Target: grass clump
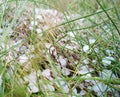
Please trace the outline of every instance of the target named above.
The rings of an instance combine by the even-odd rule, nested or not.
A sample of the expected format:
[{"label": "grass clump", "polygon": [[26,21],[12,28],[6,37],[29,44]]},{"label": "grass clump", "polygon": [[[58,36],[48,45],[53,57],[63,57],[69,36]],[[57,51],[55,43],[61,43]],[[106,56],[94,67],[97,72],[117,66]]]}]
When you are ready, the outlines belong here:
[{"label": "grass clump", "polygon": [[120,31],[119,27],[120,23],[119,4],[120,4],[119,0],[101,0],[86,0],[82,1],[78,0],[63,0],[65,1],[57,0],[27,0],[23,1],[11,0],[0,1],[0,66],[0,97],[59,97],[57,96],[66,97],[120,97],[120,72],[120,57]]}]

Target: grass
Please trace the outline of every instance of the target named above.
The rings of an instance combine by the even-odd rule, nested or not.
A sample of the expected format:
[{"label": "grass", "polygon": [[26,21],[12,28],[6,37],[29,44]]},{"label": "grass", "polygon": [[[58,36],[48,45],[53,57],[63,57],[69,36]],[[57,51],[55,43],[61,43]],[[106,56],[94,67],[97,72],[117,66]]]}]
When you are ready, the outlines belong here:
[{"label": "grass", "polygon": [[0,2],[0,97],[59,97],[57,96],[64,97],[119,97],[120,95],[120,56],[120,17],[120,6],[119,8],[120,1],[118,0],[66,0],[63,1],[59,0],[26,0],[22,1],[14,0],[5,0]]}]

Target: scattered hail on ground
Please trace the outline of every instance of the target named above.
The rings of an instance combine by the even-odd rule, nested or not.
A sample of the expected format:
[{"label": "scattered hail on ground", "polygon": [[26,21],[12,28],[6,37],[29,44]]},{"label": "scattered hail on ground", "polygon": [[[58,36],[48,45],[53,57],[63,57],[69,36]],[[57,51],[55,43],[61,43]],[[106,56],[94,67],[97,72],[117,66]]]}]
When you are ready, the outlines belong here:
[{"label": "scattered hail on ground", "polygon": [[[20,82],[23,83],[27,82],[28,84],[28,91],[32,93],[36,93],[39,92],[39,88],[36,82],[38,78],[36,77],[41,77],[49,81],[48,82],[48,83],[43,82],[43,80],[39,79],[39,82],[45,90],[50,91],[56,91],[56,87],[58,88],[62,88],[65,93],[69,93],[71,91],[72,93],[72,97],[76,97],[76,95],[81,96],[83,96],[87,94],[87,90],[90,90],[94,92],[99,96],[102,97],[103,93],[107,88],[108,92],[114,91],[116,96],[117,97],[119,96],[118,92],[111,88],[101,82],[93,80],[85,80],[79,83],[77,82],[75,86],[72,88],[72,92],[70,89],[69,87],[71,87],[69,83],[63,79],[61,75],[68,77],[72,77],[79,76],[79,75],[83,78],[95,77],[96,76],[100,77],[104,79],[109,78],[116,78],[116,77],[112,72],[111,70],[104,69],[96,75],[92,74],[96,71],[95,70],[94,66],[90,65],[91,64],[97,65],[97,60],[95,59],[91,59],[88,57],[83,58],[85,59],[81,59],[81,56],[75,52],[82,52],[86,54],[93,52],[97,53],[97,54],[101,53],[99,49],[99,46],[94,46],[94,44],[98,41],[93,37],[88,37],[88,42],[84,43],[81,48],[79,44],[75,39],[76,35],[77,34],[70,31],[66,32],[66,34],[62,33],[61,32],[62,29],[64,32],[67,27],[57,26],[59,25],[67,20],[72,19],[80,15],[74,14],[64,17],[64,15],[56,10],[52,9],[48,9],[36,8],[34,18],[30,16],[31,12],[31,10],[28,11],[23,13],[21,17],[16,21],[19,22],[15,25],[15,29],[14,30],[9,27],[10,23],[6,24],[6,28],[0,28],[0,35],[3,35],[5,30],[11,32],[6,34],[10,36],[8,45],[5,45],[4,40],[4,38],[0,49],[1,49],[5,48],[9,50],[6,62],[10,62],[12,60],[17,61],[18,63],[21,67],[21,73],[24,72],[23,78],[19,78]],[[101,61],[101,65],[102,63],[105,67],[111,64],[115,59],[116,58],[112,57],[112,53],[117,53],[112,50],[107,49],[106,54]],[[44,65],[40,63],[42,59],[41,60],[42,57],[45,62],[45,63],[50,64],[49,63],[50,55],[54,61],[56,65],[55,66],[56,71],[51,69],[51,65],[45,66]],[[17,67],[13,65],[11,65],[8,69],[8,78],[10,78],[9,76],[15,71]],[[27,40],[27,37],[31,37],[28,34],[35,35],[36,38],[34,39],[35,43],[35,45],[33,45],[31,40]],[[34,67],[32,62],[36,62],[37,65],[41,65],[43,68],[40,70],[36,70]],[[83,19],[80,20],[75,23],[80,26],[85,25],[83,24],[87,21]],[[0,76],[0,88],[2,84],[2,76]],[[52,41],[52,40],[56,41],[55,46]],[[13,11],[13,12],[7,14],[10,15],[15,12]],[[86,37],[86,33],[82,35]],[[64,51],[60,49],[64,47]],[[12,20],[15,17],[11,17]],[[49,28],[53,27],[53,29]],[[45,39],[48,38],[50,39]],[[41,46],[42,43],[42,48]]]}]

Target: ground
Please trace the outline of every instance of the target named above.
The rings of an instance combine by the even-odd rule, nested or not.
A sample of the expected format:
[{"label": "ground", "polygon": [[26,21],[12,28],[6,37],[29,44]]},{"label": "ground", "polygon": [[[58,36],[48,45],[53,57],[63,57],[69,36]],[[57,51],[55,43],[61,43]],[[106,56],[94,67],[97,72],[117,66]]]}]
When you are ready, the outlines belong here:
[{"label": "ground", "polygon": [[29,0],[22,1],[12,0],[1,0],[0,3],[0,68],[0,97],[59,97],[57,96],[64,97],[120,97],[120,38],[120,9],[118,6],[120,2],[119,0],[111,1],[113,0],[106,0],[102,1],[98,0],[66,0],[62,1],[58,0]]}]

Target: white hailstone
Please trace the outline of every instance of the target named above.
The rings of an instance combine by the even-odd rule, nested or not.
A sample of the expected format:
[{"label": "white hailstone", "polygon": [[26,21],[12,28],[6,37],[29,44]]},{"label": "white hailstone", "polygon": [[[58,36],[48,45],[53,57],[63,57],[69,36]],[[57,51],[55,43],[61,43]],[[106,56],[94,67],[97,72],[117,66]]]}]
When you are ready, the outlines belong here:
[{"label": "white hailstone", "polygon": [[78,20],[78,24],[82,26],[85,21],[85,19],[83,18]]},{"label": "white hailstone", "polygon": [[55,24],[61,22],[62,20],[58,18],[56,19],[53,20],[53,21]]},{"label": "white hailstone", "polygon": [[84,58],[83,63],[87,65],[88,63],[89,65],[89,59],[87,59],[89,58],[85,59]]},{"label": "white hailstone", "polygon": [[2,42],[0,45],[2,48],[5,48],[5,43]]},{"label": "white hailstone", "polygon": [[103,59],[102,62],[104,65],[105,66],[107,66],[111,64],[111,61],[109,60]]},{"label": "white hailstone", "polygon": [[36,81],[36,73],[37,72],[33,71],[28,75],[27,75],[24,77],[25,81],[30,81],[30,83],[34,83],[35,85]]},{"label": "white hailstone", "polygon": [[90,90],[92,90],[92,86],[90,86],[86,87]]},{"label": "white hailstone", "polygon": [[59,59],[58,59],[61,65],[65,67],[67,64],[67,58],[62,57],[64,56],[59,56]]},{"label": "white hailstone", "polygon": [[31,53],[30,52],[35,50],[34,45],[29,45],[29,52],[27,53]]},{"label": "white hailstone", "polygon": [[42,30],[38,28],[39,29],[36,29],[37,34],[42,34]]},{"label": "white hailstone", "polygon": [[4,31],[2,30],[4,29],[0,28],[0,34]]},{"label": "white hailstone", "polygon": [[32,84],[29,85],[29,86],[31,90],[29,90],[33,93],[35,93],[39,92],[39,91],[38,87]]},{"label": "white hailstone", "polygon": [[60,77],[57,77],[55,82],[58,87],[63,86],[67,83]]},{"label": "white hailstone", "polygon": [[[66,84],[65,81],[61,80],[60,81],[60,85],[64,86]],[[58,86],[59,86],[59,85],[58,84]]]},{"label": "white hailstone", "polygon": [[11,47],[3,42],[0,44],[2,48],[10,49],[9,48]]},{"label": "white hailstone", "polygon": [[102,59],[102,63],[105,65],[103,66],[107,66],[111,64],[111,62],[115,60],[113,57],[106,57]]},{"label": "white hailstone", "polygon": [[55,91],[55,88],[51,85],[48,84],[45,86],[48,91]]},{"label": "white hailstone", "polygon": [[61,70],[61,66],[59,65],[56,66],[57,70]]},{"label": "white hailstone", "polygon": [[51,76],[51,72],[50,74],[51,70],[49,69],[47,69],[43,71],[42,74],[43,76],[47,76],[45,77]]},{"label": "white hailstone", "polygon": [[80,96],[82,96],[86,94],[87,92],[85,90],[81,90],[80,92]]},{"label": "white hailstone", "polygon": [[55,47],[54,46],[50,48],[50,54],[51,54],[55,56],[57,56],[57,52]]},{"label": "white hailstone", "polygon": [[9,62],[12,60],[13,60],[13,53],[12,52],[8,52],[8,55],[6,61]]},{"label": "white hailstone", "polygon": [[67,93],[69,92],[69,87],[66,85],[64,85],[63,88],[64,92]]},{"label": "white hailstone", "polygon": [[114,51],[112,50],[108,50],[110,49],[106,50],[106,52],[110,57],[112,53],[113,55],[114,53]]},{"label": "white hailstone", "polygon": [[102,77],[104,79],[111,78],[115,78],[116,77],[111,70],[103,69],[105,70],[102,70],[101,74],[100,72],[100,77]]},{"label": "white hailstone", "polygon": [[0,4],[3,3],[3,0],[0,0]]},{"label": "white hailstone", "polygon": [[69,69],[65,68],[62,69],[62,73],[64,73],[66,75],[70,75],[70,73]]},{"label": "white hailstone", "polygon": [[38,25],[37,21],[31,21],[31,26]]},{"label": "white hailstone", "polygon": [[74,95],[75,94],[77,94],[77,89],[75,87],[73,90]]},{"label": "white hailstone", "polygon": [[28,75],[24,77],[24,80],[27,82],[29,82],[29,85],[28,85],[30,89],[31,92],[34,93],[38,92],[39,90],[37,86],[36,79],[36,72],[34,72],[36,71],[32,72]]},{"label": "white hailstone", "polygon": [[22,53],[22,54],[26,51],[27,53],[27,46],[23,46],[19,48],[20,53]]},{"label": "white hailstone", "polygon": [[69,45],[68,43],[65,47],[68,49],[73,50],[74,48],[74,47]]},{"label": "white hailstone", "polygon": [[35,8],[35,14],[39,14],[39,8]]},{"label": "white hailstone", "polygon": [[41,23],[42,21],[43,23],[43,17],[40,15],[36,15],[36,19],[39,19]]},{"label": "white hailstone", "polygon": [[25,55],[21,55],[19,58],[19,61],[21,64],[27,62],[28,61],[28,57],[24,54]]},{"label": "white hailstone", "polygon": [[92,63],[97,63],[97,61],[96,60],[92,60]]},{"label": "white hailstone", "polygon": [[81,69],[77,72],[80,74],[84,74],[94,71],[94,69],[92,68],[87,67],[89,66],[83,66],[79,68]]},{"label": "white hailstone", "polygon": [[79,86],[82,90],[83,89],[85,88],[84,84],[80,83],[82,84],[79,84]]},{"label": "white hailstone", "polygon": [[[87,78],[92,77],[91,74],[85,74],[85,75],[81,77],[83,78]],[[86,82],[90,82],[90,80],[85,80]]]},{"label": "white hailstone", "polygon": [[31,27],[30,25],[29,28],[32,32],[33,28],[32,25]]},{"label": "white hailstone", "polygon": [[77,60],[73,62],[76,64],[78,64],[78,60]]},{"label": "white hailstone", "polygon": [[14,46],[22,44],[22,41],[24,40],[21,39],[16,42],[14,42]]},{"label": "white hailstone", "polygon": [[45,45],[47,49],[49,49],[51,45],[50,43],[46,43]]},{"label": "white hailstone", "polygon": [[73,97],[77,97],[75,96],[70,96]]},{"label": "white hailstone", "polygon": [[50,80],[54,79],[51,77],[51,70],[49,69],[47,69],[43,71],[42,74],[43,76]]},{"label": "white hailstone", "polygon": [[83,47],[83,51],[86,52],[88,52],[89,48],[89,46],[88,45],[84,45]]},{"label": "white hailstone", "polygon": [[106,50],[106,53],[109,54],[111,53],[111,50]]},{"label": "white hailstone", "polygon": [[116,61],[115,60],[114,58],[109,56],[109,57],[104,58],[110,60],[112,61]]},{"label": "white hailstone", "polygon": [[99,49],[98,48],[94,48],[94,50],[97,54],[99,51]]},{"label": "white hailstone", "polygon": [[102,84],[104,83],[98,82],[95,84],[94,85],[92,88],[92,90],[96,92],[98,96],[102,97],[104,96],[102,96],[103,94],[103,93],[106,89],[106,85]]},{"label": "white hailstone", "polygon": [[96,40],[94,38],[90,38],[89,41],[90,44],[94,44]]},{"label": "white hailstone", "polygon": [[2,76],[0,74],[0,88],[2,84]]},{"label": "white hailstone", "polygon": [[74,32],[68,32],[67,34],[71,37],[75,37],[73,33]]},{"label": "white hailstone", "polygon": [[46,25],[42,27],[44,28],[42,29],[46,30],[50,27]]}]

